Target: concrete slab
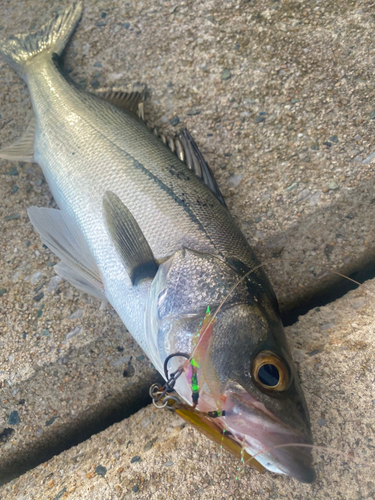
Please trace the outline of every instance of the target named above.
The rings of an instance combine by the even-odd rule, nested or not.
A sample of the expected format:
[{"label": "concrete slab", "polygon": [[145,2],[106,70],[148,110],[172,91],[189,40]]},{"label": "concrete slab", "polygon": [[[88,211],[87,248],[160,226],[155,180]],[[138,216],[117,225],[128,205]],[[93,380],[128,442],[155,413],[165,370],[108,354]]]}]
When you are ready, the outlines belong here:
[{"label": "concrete slab", "polygon": [[[307,268],[283,263],[269,271],[284,310],[333,283],[333,277],[315,264],[320,263],[348,273],[374,260],[375,232],[373,114],[373,4],[366,0],[359,5],[342,0],[325,0],[309,5],[287,1],[233,2],[196,1],[174,2],[104,2],[100,0],[86,0],[82,21],[67,51],[66,66],[72,78],[91,91],[98,87],[122,87],[135,82],[146,82],[150,91],[150,104],[146,109],[152,123],[171,132],[186,124],[196,139],[212,167],[229,206],[263,262],[275,257],[314,260]],[[83,422],[85,413],[105,408],[107,393],[122,394],[124,383],[120,368],[111,367],[111,362],[133,354],[133,364],[140,355],[111,310],[100,310],[100,303],[53,279],[55,258],[42,246],[26,217],[27,206],[55,206],[38,165],[14,165],[3,160],[0,164],[0,285],[2,317],[0,328],[0,371],[2,419],[1,430],[13,427],[17,434],[1,443],[3,464],[40,444],[41,448],[62,430]],[[26,86],[8,66],[0,64],[0,145],[6,145],[20,137],[32,112]],[[47,0],[16,2],[5,0],[0,5],[1,37],[35,28],[48,21],[53,13],[71,3],[67,0],[56,3]],[[109,372],[100,360],[94,363],[93,376],[85,378],[90,344],[108,358]],[[145,359],[134,364],[138,380],[154,378]],[[75,415],[65,408],[70,394],[80,394]],[[12,411],[17,411],[23,424],[8,424]],[[66,379],[60,394],[53,373]],[[62,376],[63,359],[74,359]],[[104,379],[103,391],[97,392],[97,380]],[[61,417],[46,427],[44,423],[57,415]],[[129,341],[129,349],[122,354],[116,347],[125,347]],[[23,395],[39,394],[34,400]]]},{"label": "concrete slab", "polygon": [[315,453],[317,480],[311,485],[303,485],[290,478],[274,475],[268,472],[262,475],[249,468],[242,471],[239,461],[224,452],[220,455],[219,448],[167,410],[157,410],[151,406],[30,471],[19,478],[0,488],[0,496],[9,500],[58,499],[163,499],[170,498],[182,500],[193,498],[225,500],[259,498],[323,499],[327,498],[348,499],[375,498],[374,466],[375,462],[375,394],[372,368],[375,362],[375,323],[373,311],[375,292],[375,279],[337,301],[319,310],[314,309],[286,331],[298,362],[310,411],[315,442],[321,446]]},{"label": "concrete slab", "polygon": [[33,376],[14,384],[9,378],[1,390],[0,431],[0,485],[84,439],[133,413],[149,402],[148,391],[150,386],[160,378],[146,358],[117,318],[111,318],[112,314],[107,320],[103,319],[99,324],[102,329],[100,337],[82,346],[77,347],[71,342],[66,352],[56,360],[39,367],[34,365]]}]

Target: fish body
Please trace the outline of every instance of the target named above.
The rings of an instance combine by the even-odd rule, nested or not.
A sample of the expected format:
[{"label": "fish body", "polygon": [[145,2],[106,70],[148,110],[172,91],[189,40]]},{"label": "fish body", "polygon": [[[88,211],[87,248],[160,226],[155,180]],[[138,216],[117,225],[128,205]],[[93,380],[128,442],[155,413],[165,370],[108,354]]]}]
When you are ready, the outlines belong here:
[{"label": "fish body", "polygon": [[[197,359],[194,376],[200,385],[195,404],[192,398],[190,365],[186,363],[176,388],[182,399],[202,412],[220,409],[220,425],[251,453],[265,452],[257,458],[268,469],[293,476],[309,483],[314,477],[310,454],[298,448],[271,450],[272,446],[289,443],[312,443],[306,405],[283,330],[273,290],[246,239],[237,226],[222,200],[193,172],[131,111],[80,89],[61,70],[60,56],[81,15],[82,4],[74,4],[38,32],[12,37],[0,45],[0,54],[23,77],[29,88],[35,118],[21,142],[0,152],[1,157],[13,159],[31,159],[40,165],[60,210],[31,208],[28,214],[45,243],[62,258],[61,275],[85,290],[108,299],[130,332],[160,372],[164,374],[164,362],[169,355],[182,351]],[[200,330],[208,309],[219,310],[208,333]],[[276,373],[277,384],[267,386],[267,370]],[[171,366],[182,369],[181,359],[174,357]],[[288,382],[277,390],[283,370]]]}]

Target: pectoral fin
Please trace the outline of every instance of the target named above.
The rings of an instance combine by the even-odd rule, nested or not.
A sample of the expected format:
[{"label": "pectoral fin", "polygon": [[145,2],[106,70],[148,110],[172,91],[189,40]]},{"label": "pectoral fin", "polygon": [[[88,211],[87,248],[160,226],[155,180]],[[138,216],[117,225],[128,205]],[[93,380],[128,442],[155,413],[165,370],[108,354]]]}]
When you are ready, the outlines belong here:
[{"label": "pectoral fin", "polygon": [[158,267],[156,263],[150,247],[133,215],[118,197],[113,192],[107,191],[104,196],[103,200],[103,204],[105,216],[109,233],[116,248],[132,281],[133,285],[137,285],[142,280],[148,278],[154,278],[157,272]]},{"label": "pectoral fin", "polygon": [[29,125],[21,138],[12,145],[4,148],[0,150],[0,158],[9,160],[14,161],[34,162],[34,149],[35,127],[36,124],[34,116]]}]

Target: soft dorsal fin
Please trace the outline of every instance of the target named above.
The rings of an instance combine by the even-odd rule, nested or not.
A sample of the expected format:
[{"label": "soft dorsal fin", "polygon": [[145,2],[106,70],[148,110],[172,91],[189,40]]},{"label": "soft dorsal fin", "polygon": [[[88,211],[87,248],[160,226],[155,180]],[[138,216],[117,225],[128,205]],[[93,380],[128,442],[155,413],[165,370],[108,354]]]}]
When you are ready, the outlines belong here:
[{"label": "soft dorsal fin", "polygon": [[[83,235],[76,222],[67,214],[59,210],[47,208],[30,207],[28,210],[29,217],[33,225],[38,232],[43,242],[62,260],[63,265],[58,264],[57,268],[58,274],[65,278],[78,288],[83,289],[83,285],[87,285],[85,291],[101,298],[104,294],[104,288],[99,271],[88,247]],[[89,291],[87,287],[88,285],[95,290]],[[79,282],[82,286],[78,286]]]},{"label": "soft dorsal fin", "polygon": [[163,134],[159,134],[155,129],[154,132],[176,155],[181,160],[200,178],[215,195],[222,205],[226,208],[226,204],[212,172],[208,164],[205,160],[197,145],[187,129],[183,129],[176,137],[168,137]]},{"label": "soft dorsal fin", "polygon": [[34,162],[34,148],[35,130],[36,124],[35,117],[33,117],[24,133],[20,139],[13,144],[0,150],[0,158],[9,160],[14,161]]},{"label": "soft dorsal fin", "polygon": [[137,285],[142,279],[149,278],[153,278],[157,272],[158,267],[156,263],[150,247],[139,226],[135,219],[129,210],[114,192],[107,191],[104,196],[103,201],[104,210],[108,231],[129,275],[133,285]]},{"label": "soft dorsal fin", "polygon": [[120,90],[107,90],[97,91],[95,94],[121,109],[125,109],[132,112],[144,120],[144,112],[143,103],[145,99],[146,95],[146,91],[144,88],[141,92],[137,91],[127,92]]}]

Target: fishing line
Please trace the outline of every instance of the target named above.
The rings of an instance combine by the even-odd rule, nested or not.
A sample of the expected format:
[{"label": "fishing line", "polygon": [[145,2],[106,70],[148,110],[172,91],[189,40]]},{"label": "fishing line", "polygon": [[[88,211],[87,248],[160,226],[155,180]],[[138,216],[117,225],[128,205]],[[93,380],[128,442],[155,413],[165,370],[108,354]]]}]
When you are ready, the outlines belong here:
[{"label": "fishing line", "polygon": [[[227,294],[223,299],[211,317],[205,328],[201,333],[200,337],[189,359],[190,362],[194,357],[196,352],[209,328],[215,320],[218,314],[226,302],[241,283],[252,273],[268,264],[285,261],[286,262],[293,262],[303,264],[312,264],[331,273],[348,280],[359,286],[361,285],[359,282],[337,271],[333,270],[313,261],[309,261],[298,259],[270,259],[254,267],[244,274],[231,288]],[[365,465],[371,465],[361,460],[355,458],[348,453],[337,450],[332,448],[315,445],[311,445],[295,443],[277,445],[256,453],[255,455],[245,461],[243,461],[243,457],[240,457],[244,464],[249,464],[252,460],[256,460],[256,456],[264,454],[275,449],[291,446],[315,449],[334,453],[351,459],[358,463]],[[223,433],[225,431],[226,425],[223,421],[224,425]],[[218,455],[220,457],[221,453],[221,449]]]},{"label": "fishing line", "polygon": [[318,445],[297,443],[283,443],[285,444],[276,445],[265,449],[256,453],[250,458],[246,460],[246,464],[256,459],[256,457],[269,452],[273,450],[288,447],[302,447],[306,448],[315,449],[321,451],[331,452],[337,455],[340,455],[353,461],[358,464],[366,466],[370,466],[375,467],[375,462],[370,463],[363,460],[354,456],[354,452],[345,452],[332,448]]},{"label": "fishing line", "polygon": [[271,263],[282,262],[282,261],[299,263],[304,264],[312,264],[336,275],[346,279],[360,286],[360,283],[353,279],[337,271],[333,270],[313,261],[309,261],[297,259],[270,259],[256,266],[243,275],[237,282],[229,291],[227,295],[225,296],[212,316],[209,322],[206,326],[203,332],[201,333],[200,338],[191,355],[190,360],[193,359],[195,353],[204,336],[211,325],[216,318],[221,309],[225,303],[230,297],[238,286],[251,274],[262,267],[266,265]]}]

